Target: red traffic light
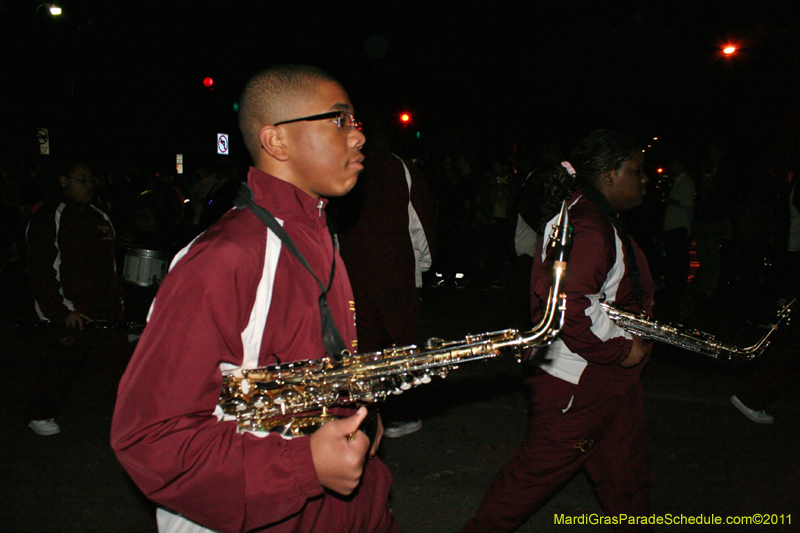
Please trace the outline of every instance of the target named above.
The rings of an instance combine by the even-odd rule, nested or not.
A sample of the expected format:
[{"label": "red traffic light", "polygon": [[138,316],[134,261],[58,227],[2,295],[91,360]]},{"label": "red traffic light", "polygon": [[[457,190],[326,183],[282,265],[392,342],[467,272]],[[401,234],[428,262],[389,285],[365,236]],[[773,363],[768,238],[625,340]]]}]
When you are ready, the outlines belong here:
[{"label": "red traffic light", "polygon": [[408,113],[402,113],[400,116],[400,121],[404,124],[408,124],[411,120],[411,115]]},{"label": "red traffic light", "polygon": [[207,88],[212,88],[214,81],[211,77],[205,77],[203,80],[203,85]]}]

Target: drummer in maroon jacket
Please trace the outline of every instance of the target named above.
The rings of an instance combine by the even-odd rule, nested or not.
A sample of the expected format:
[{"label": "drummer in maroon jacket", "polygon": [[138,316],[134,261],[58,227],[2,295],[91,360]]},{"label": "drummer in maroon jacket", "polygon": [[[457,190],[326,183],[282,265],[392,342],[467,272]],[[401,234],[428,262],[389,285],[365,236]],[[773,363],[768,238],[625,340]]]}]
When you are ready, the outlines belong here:
[{"label": "drummer in maroon jacket", "polygon": [[42,352],[42,368],[47,369],[34,380],[30,398],[25,408],[30,428],[39,435],[54,435],[61,431],[55,419],[84,359],[93,351],[102,353],[100,360],[109,367],[113,388],[127,360],[127,333],[124,329],[87,327],[91,323],[123,320],[122,287],[115,265],[115,232],[108,215],[92,204],[96,181],[89,166],[82,163],[72,163],[59,176],[61,199],[39,210],[28,226],[28,267],[35,298],[36,311],[41,321],[49,327],[42,330],[46,345]]}]

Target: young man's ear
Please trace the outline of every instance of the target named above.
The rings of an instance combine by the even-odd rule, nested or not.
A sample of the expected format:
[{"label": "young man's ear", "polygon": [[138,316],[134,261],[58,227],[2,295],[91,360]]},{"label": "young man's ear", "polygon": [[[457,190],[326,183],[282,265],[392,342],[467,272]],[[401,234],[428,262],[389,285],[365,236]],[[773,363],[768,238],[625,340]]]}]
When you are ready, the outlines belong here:
[{"label": "young man's ear", "polygon": [[262,148],[268,155],[277,160],[282,161],[286,161],[289,156],[288,148],[285,145],[279,129],[272,125],[265,125],[259,132],[259,139]]},{"label": "young man's ear", "polygon": [[610,186],[614,184],[615,178],[615,174],[616,170],[605,171],[601,176],[601,180],[603,184]]}]

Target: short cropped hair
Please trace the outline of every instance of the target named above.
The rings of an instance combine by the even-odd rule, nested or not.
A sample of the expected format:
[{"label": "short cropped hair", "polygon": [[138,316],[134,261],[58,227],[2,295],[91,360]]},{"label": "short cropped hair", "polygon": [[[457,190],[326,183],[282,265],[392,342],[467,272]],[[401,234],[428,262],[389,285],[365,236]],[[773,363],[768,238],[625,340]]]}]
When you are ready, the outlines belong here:
[{"label": "short cropped hair", "polygon": [[62,176],[67,177],[71,176],[72,174],[80,168],[85,168],[91,170],[91,166],[87,163],[81,160],[74,159],[71,159],[60,162],[57,170],[58,178]]},{"label": "short cropped hair", "polygon": [[247,149],[254,160],[261,148],[259,132],[263,126],[298,117],[289,116],[293,108],[293,102],[309,94],[319,82],[340,82],[318,67],[307,65],[277,65],[262,71],[250,78],[244,88],[239,101],[239,127]]}]

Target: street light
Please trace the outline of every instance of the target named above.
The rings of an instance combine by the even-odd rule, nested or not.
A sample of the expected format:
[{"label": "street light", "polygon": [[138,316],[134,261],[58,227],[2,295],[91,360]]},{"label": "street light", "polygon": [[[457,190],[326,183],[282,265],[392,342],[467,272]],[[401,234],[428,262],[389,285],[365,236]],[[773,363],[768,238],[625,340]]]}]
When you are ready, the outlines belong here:
[{"label": "street light", "polygon": [[747,44],[742,38],[732,37],[727,37],[722,40],[717,42],[719,53],[719,55],[727,60],[740,56],[743,48],[745,48]]},{"label": "street light", "polygon": [[36,10],[38,12],[39,9],[43,7],[47,7],[49,11],[52,16],[60,16],[62,13],[62,8],[54,4],[44,3],[38,6]]}]

